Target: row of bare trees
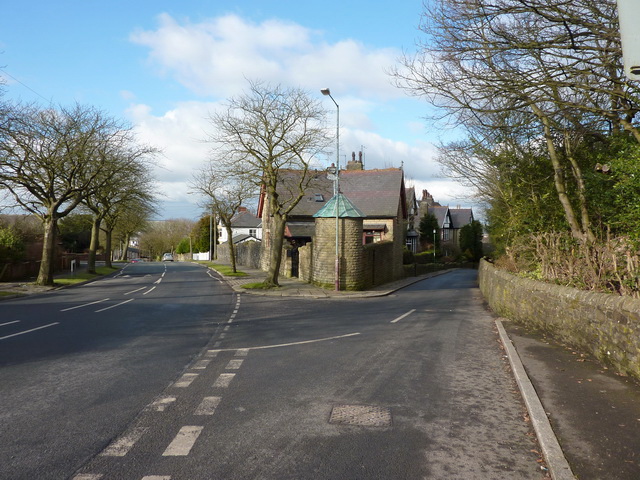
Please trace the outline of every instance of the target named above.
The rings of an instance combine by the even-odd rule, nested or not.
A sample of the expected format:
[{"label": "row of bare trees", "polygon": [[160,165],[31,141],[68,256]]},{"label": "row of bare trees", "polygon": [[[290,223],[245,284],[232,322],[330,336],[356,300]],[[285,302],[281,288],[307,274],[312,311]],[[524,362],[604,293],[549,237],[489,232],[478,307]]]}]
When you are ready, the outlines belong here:
[{"label": "row of bare trees", "polygon": [[630,213],[640,202],[640,133],[637,116],[640,106],[640,87],[624,78],[616,0],[434,0],[426,4],[420,28],[425,35],[417,54],[405,56],[393,74],[398,85],[414,95],[423,97],[437,109],[432,117],[464,133],[463,139],[441,145],[439,158],[446,171],[472,188],[488,206],[487,216],[494,239],[503,250],[520,236],[552,231],[568,231],[577,242],[587,245],[602,241],[608,233],[640,239],[640,225]]},{"label": "row of bare trees", "polygon": [[48,285],[53,283],[54,257],[58,221],[77,209],[84,209],[93,215],[92,243],[89,267],[94,270],[98,236],[101,228],[107,233],[106,251],[110,253],[110,239],[115,228],[119,225],[123,235],[130,235],[139,230],[141,221],[147,218],[154,208],[153,186],[154,182],[150,163],[157,152],[155,148],[139,144],[129,126],[93,107],[78,105],[68,108],[42,108],[32,105],[4,104],[0,110],[0,191],[15,204],[40,219],[43,231],[43,249],[37,284]]}]

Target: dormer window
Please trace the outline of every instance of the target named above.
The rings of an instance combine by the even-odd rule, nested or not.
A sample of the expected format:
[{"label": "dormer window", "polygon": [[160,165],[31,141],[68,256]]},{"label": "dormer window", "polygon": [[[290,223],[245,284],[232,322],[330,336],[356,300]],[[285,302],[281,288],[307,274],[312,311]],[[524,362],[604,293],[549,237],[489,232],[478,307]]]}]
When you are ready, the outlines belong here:
[{"label": "dormer window", "polygon": [[315,202],[325,202],[323,194],[317,193],[316,192],[314,199],[315,197]]}]

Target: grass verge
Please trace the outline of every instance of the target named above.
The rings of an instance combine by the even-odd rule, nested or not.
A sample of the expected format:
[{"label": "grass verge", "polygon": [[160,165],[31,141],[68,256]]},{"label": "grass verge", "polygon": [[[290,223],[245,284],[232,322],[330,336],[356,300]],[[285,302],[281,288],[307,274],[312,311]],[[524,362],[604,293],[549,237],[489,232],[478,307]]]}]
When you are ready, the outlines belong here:
[{"label": "grass verge", "polygon": [[210,262],[203,262],[203,264],[217,271],[225,276],[240,277],[247,276],[248,274],[244,272],[239,271],[233,272],[233,271],[230,265],[221,264],[217,264]]},{"label": "grass verge", "polygon": [[241,285],[241,288],[250,289],[257,289],[268,290],[281,288],[278,286],[272,286],[268,285],[263,282],[255,282],[253,283],[249,283]]},{"label": "grass verge", "polygon": [[120,269],[122,267],[98,267],[95,274],[85,272],[76,274],[70,274],[60,277],[55,278],[54,284],[59,285],[66,286],[73,285],[91,280],[98,277],[110,274]]}]

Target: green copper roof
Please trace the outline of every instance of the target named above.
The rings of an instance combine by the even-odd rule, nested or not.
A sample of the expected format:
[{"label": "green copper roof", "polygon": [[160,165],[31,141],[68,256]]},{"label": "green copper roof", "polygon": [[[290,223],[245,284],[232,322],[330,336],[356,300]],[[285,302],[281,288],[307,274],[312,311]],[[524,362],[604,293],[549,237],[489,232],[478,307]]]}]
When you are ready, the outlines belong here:
[{"label": "green copper roof", "polygon": [[349,199],[340,193],[329,200],[322,209],[321,209],[312,216],[316,218],[335,218],[337,209],[339,219],[340,218],[365,218],[366,216],[358,208],[353,205]]}]

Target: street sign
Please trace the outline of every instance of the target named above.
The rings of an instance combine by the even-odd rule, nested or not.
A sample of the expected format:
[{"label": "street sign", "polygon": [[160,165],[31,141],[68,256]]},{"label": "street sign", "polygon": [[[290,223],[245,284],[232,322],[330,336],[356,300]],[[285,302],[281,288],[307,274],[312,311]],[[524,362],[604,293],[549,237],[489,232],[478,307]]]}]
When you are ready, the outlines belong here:
[{"label": "street sign", "polygon": [[637,0],[617,0],[623,55],[625,75],[632,80],[640,80],[640,30],[638,27],[640,24],[640,2]]}]

